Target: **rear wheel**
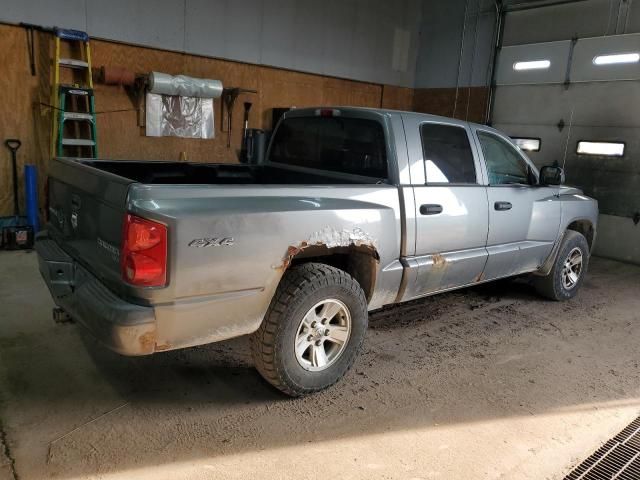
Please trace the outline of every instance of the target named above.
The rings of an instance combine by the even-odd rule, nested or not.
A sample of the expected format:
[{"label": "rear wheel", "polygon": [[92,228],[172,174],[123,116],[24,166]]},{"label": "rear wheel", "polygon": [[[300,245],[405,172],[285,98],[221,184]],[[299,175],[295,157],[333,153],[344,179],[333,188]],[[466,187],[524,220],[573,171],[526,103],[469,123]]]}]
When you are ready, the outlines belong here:
[{"label": "rear wheel", "polygon": [[577,231],[568,230],[565,235],[551,272],[547,276],[534,278],[534,284],[539,293],[546,297],[557,301],[566,300],[574,297],[582,284],[588,267],[589,257],[589,247],[586,238]]},{"label": "rear wheel", "polygon": [[251,337],[252,352],[256,367],[263,377],[278,389],[291,396],[300,396],[324,389],[336,382],[347,372],[353,363],[364,338],[368,319],[366,298],[358,282],[345,272],[325,264],[308,263],[293,268],[286,273],[279,286],[261,326]]}]

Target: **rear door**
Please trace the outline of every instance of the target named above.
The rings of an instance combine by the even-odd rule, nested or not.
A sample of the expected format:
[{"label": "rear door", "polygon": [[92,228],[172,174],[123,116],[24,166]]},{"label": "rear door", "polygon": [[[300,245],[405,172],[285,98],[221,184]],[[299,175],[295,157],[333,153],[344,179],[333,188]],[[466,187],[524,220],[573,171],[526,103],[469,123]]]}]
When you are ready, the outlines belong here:
[{"label": "rear door", "polygon": [[[416,233],[415,256],[407,260],[416,273],[415,281],[408,283],[406,299],[473,283],[479,280],[487,259],[486,245],[488,226],[488,204],[482,173],[469,128],[464,122],[422,121],[420,117],[409,117],[405,122],[406,135],[415,135],[419,142],[408,141],[411,159],[419,158],[421,168],[412,170],[412,181],[415,200]],[[418,136],[410,132],[420,132]]]},{"label": "rear door", "polygon": [[558,234],[561,212],[561,208],[558,196],[560,187],[541,186],[537,185],[537,173],[532,163],[510,140],[494,131],[477,128],[475,133],[486,164],[488,183],[487,189],[489,208],[489,231],[487,243],[488,259],[484,274],[485,279],[499,278],[537,269],[544,261],[551,251]]}]

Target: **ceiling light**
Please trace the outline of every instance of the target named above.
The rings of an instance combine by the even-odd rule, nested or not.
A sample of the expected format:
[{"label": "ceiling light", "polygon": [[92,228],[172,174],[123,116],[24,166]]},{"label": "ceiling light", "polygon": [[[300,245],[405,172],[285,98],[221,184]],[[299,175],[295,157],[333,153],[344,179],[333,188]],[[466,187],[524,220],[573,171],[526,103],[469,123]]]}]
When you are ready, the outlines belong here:
[{"label": "ceiling light", "polygon": [[621,142],[601,142],[579,141],[577,147],[577,153],[581,154],[607,156],[623,156],[625,147],[625,144]]},{"label": "ceiling light", "polygon": [[513,69],[517,71],[529,70],[540,69],[548,69],[552,63],[548,60],[535,60],[533,61],[523,61],[514,63]]},{"label": "ceiling light", "polygon": [[593,63],[596,65],[625,64],[623,63],[636,63],[640,61],[640,53],[622,53],[624,54],[619,54],[603,55],[597,56],[593,59]]}]

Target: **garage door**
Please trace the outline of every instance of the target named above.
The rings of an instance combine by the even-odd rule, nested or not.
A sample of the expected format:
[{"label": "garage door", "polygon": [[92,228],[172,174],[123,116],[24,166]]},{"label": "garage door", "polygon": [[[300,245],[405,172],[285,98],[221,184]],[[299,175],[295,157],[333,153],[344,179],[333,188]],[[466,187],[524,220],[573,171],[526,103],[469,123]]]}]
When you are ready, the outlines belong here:
[{"label": "garage door", "polygon": [[[557,163],[566,167],[567,183],[579,186],[589,195],[598,199],[601,213],[596,252],[604,256],[640,263],[640,35],[640,29],[640,0],[634,10],[631,1],[622,2],[599,0],[506,13],[504,43],[498,57],[495,80],[496,85],[492,124],[520,141],[534,162],[539,166]],[[537,26],[538,31],[527,28],[529,24]],[[541,24],[547,25],[548,29],[540,29]]]}]

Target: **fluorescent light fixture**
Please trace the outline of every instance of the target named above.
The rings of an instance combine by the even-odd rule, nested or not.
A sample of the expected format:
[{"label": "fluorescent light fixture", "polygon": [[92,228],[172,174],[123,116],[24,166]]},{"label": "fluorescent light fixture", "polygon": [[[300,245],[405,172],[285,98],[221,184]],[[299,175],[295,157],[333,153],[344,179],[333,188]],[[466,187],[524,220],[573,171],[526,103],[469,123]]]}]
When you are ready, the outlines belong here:
[{"label": "fluorescent light fixture", "polygon": [[640,61],[640,53],[624,53],[620,54],[616,54],[602,55],[596,56],[593,60],[594,65],[609,65],[614,64],[637,63]]},{"label": "fluorescent light fixture", "polygon": [[604,156],[623,156],[625,147],[625,144],[621,142],[606,142],[584,141],[579,141],[577,145],[577,154],[595,155]]},{"label": "fluorescent light fixture", "polygon": [[532,61],[522,61],[514,63],[513,69],[517,71],[531,70],[542,69],[548,69],[551,64],[550,60],[536,60]]},{"label": "fluorescent light fixture", "polygon": [[522,150],[527,151],[532,151],[536,152],[540,150],[541,142],[540,138],[519,138],[513,137],[512,139],[517,146]]}]

